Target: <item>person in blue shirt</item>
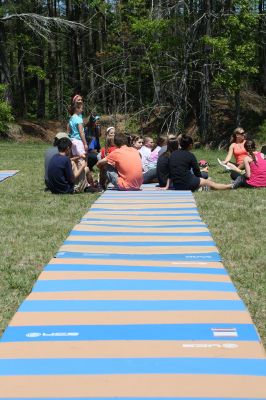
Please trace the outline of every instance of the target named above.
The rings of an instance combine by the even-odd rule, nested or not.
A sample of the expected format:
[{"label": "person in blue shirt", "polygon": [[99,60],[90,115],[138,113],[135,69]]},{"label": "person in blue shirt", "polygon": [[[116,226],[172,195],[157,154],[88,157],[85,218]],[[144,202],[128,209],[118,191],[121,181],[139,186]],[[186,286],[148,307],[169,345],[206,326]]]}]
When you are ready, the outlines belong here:
[{"label": "person in blue shirt", "polygon": [[86,162],[84,160],[77,170],[74,176],[73,172],[70,159],[72,143],[69,138],[63,138],[58,141],[58,154],[55,154],[50,161],[48,166],[47,177],[47,185],[51,192],[57,194],[74,194],[74,183],[76,178],[78,178],[86,166]]},{"label": "person in blue shirt", "polygon": [[101,150],[100,141],[101,132],[100,117],[96,115],[96,116],[92,114],[90,117],[85,129],[86,134],[86,138],[88,145],[88,158],[87,156],[88,167],[92,170],[98,160],[97,155],[100,151]]}]

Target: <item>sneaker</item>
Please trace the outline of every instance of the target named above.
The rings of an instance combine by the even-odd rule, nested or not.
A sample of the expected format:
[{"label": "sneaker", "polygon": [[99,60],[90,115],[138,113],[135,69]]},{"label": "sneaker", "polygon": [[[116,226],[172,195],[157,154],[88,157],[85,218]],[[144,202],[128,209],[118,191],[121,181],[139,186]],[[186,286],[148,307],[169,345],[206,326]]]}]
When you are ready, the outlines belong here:
[{"label": "sneaker", "polygon": [[103,190],[97,187],[98,188],[96,188],[89,186],[85,188],[84,191],[86,193],[98,193],[103,191]]},{"label": "sneaker", "polygon": [[236,189],[242,186],[243,186],[243,176],[241,175],[237,177],[236,180],[235,179],[232,183],[232,189]]},{"label": "sneaker", "polygon": [[224,163],[218,158],[217,158],[219,165],[223,167],[226,171],[230,171],[231,170],[229,166]]}]

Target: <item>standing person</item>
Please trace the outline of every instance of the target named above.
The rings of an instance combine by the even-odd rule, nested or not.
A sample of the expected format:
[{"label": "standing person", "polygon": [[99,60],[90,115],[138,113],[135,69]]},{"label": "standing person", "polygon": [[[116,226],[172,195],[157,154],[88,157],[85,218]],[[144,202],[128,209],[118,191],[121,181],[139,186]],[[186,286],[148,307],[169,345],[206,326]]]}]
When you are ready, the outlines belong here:
[{"label": "standing person", "polygon": [[148,171],[148,160],[151,154],[152,150],[154,146],[154,142],[152,137],[145,136],[143,140],[143,145],[139,151],[141,155],[142,165],[143,171],[144,173]]},{"label": "standing person", "polygon": [[191,152],[193,145],[193,140],[190,136],[182,135],[179,141],[180,145],[180,149],[175,151],[170,155],[169,162],[169,169],[170,177],[173,183],[174,190],[189,190],[194,191],[202,187],[207,187],[218,190],[222,190],[231,189],[233,185],[229,184],[228,185],[216,183],[208,179],[202,179],[200,169],[196,157]]},{"label": "standing person", "polygon": [[[234,130],[231,143],[229,149],[228,153],[223,162],[218,159],[219,164],[225,168],[225,169],[234,171],[240,173],[244,168],[244,159],[248,154],[244,146],[245,142],[245,133],[243,128],[239,127]],[[235,160],[235,164],[231,162],[230,162],[233,156],[234,156]]]},{"label": "standing person", "polygon": [[72,152],[73,156],[78,156],[82,161],[82,159],[86,159],[86,155],[88,150],[88,146],[85,137],[84,131],[83,120],[82,115],[83,107],[82,103],[75,103],[77,104],[73,106],[73,113],[70,119],[69,124],[69,136],[72,142]]},{"label": "standing person", "polygon": [[96,165],[100,168],[107,167],[107,176],[109,180],[114,186],[117,190],[139,190],[141,186],[143,180],[141,160],[138,152],[136,149],[127,146],[128,142],[128,137],[124,134],[116,134],[114,137],[114,143],[118,148],[101,160]]},{"label": "standing person", "polygon": [[245,148],[248,154],[244,159],[245,175],[239,175],[233,184],[233,188],[235,189],[239,187],[246,187],[253,188],[266,187],[266,161],[264,157],[264,154],[260,152],[256,152],[256,146],[254,140],[248,139],[245,143]]},{"label": "standing person", "polygon": [[58,141],[58,154],[55,154],[50,161],[48,168],[47,176],[48,180],[47,179],[48,187],[52,193],[59,194],[74,194],[74,185],[75,181],[81,174],[85,170],[86,164],[84,159],[77,168],[75,175],[74,174],[72,168],[70,159],[72,144],[71,140],[68,138],[63,138]]}]

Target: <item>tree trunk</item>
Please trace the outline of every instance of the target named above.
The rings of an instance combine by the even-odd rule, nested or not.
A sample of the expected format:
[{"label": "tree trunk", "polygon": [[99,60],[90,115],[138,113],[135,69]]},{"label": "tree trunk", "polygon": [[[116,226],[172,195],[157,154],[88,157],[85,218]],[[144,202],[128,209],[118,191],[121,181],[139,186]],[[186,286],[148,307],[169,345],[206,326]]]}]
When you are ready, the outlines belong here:
[{"label": "tree trunk", "polygon": [[5,93],[5,98],[10,104],[12,101],[12,96],[10,84],[11,84],[11,77],[9,65],[7,56],[6,47],[5,32],[4,25],[1,21],[0,24],[0,83],[6,84],[7,86]]},{"label": "tree trunk", "polygon": [[235,95],[235,110],[236,126],[239,127],[240,125],[241,114],[240,105],[240,90],[236,90]]},{"label": "tree trunk", "polygon": [[[38,85],[37,104],[37,118],[44,119],[45,117],[45,79],[38,78]],[[44,71],[44,61],[45,57],[44,54],[44,50],[41,46],[39,49],[39,65]]]},{"label": "tree trunk", "polygon": [[[24,117],[27,111],[26,91],[25,89],[24,60],[24,55],[23,46],[21,40],[19,40],[17,48],[18,60],[18,77],[19,97],[19,107],[18,112],[20,117]],[[20,31],[19,27],[18,26],[18,31]]]},{"label": "tree trunk", "polygon": [[[210,128],[210,74],[209,67],[208,46],[204,44],[203,51],[203,58],[202,75],[200,97],[200,136],[203,143],[206,143],[211,135]],[[204,3],[205,21],[205,30],[204,34],[209,36],[211,33],[211,27],[210,29],[211,24],[210,20],[211,12],[211,5],[210,0],[206,0]]]},{"label": "tree trunk", "polygon": [[[107,110],[106,103],[106,93],[105,86],[104,73],[105,73],[104,69],[104,65],[102,61],[101,60],[100,69],[100,73],[102,78],[101,91],[102,103],[103,111],[105,114]],[[103,46],[102,27],[103,22],[102,18],[99,18],[98,25],[99,43],[99,50],[101,54],[103,50]]]}]

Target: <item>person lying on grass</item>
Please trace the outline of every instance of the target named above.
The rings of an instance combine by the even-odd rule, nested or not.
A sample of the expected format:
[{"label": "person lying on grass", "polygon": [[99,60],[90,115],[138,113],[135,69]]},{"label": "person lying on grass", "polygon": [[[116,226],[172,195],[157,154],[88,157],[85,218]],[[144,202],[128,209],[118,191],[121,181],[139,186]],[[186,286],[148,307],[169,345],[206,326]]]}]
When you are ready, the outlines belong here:
[{"label": "person lying on grass", "polygon": [[125,134],[117,133],[114,137],[114,143],[117,148],[106,156],[104,159],[99,160],[97,164],[98,168],[105,168],[108,181],[112,183],[117,190],[139,190],[143,180],[142,167],[141,159],[138,152],[135,148],[127,146],[128,142],[128,138]]},{"label": "person lying on grass", "polygon": [[247,139],[244,145],[246,150],[248,154],[244,159],[245,175],[239,174],[234,183],[232,188],[236,189],[239,187],[257,188],[262,187],[266,187],[266,162],[264,154],[260,152],[255,151],[256,147],[254,140],[250,139]]},{"label": "person lying on grass", "polygon": [[196,157],[191,152],[193,145],[193,140],[190,136],[186,135],[181,135],[179,142],[180,148],[174,151],[170,154],[167,168],[168,168],[170,180],[169,178],[167,182],[167,186],[162,189],[168,189],[171,178],[173,189],[178,190],[188,190],[195,191],[202,187],[209,188],[217,190],[227,190],[232,188],[232,184],[222,184],[214,182],[211,180],[202,178],[201,173]]},{"label": "person lying on grass", "polygon": [[[59,140],[57,145],[58,149],[58,154],[55,154],[51,159],[48,166],[47,177],[47,185],[51,192],[57,194],[72,194],[79,191],[80,187],[82,187],[82,191],[88,187],[88,184],[85,173],[86,165],[86,161],[84,160],[74,167],[74,171],[72,168],[71,159],[70,161],[72,143],[69,138],[63,138]],[[75,188],[75,184],[77,185],[79,189]],[[82,178],[84,180],[81,182]]]}]

